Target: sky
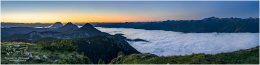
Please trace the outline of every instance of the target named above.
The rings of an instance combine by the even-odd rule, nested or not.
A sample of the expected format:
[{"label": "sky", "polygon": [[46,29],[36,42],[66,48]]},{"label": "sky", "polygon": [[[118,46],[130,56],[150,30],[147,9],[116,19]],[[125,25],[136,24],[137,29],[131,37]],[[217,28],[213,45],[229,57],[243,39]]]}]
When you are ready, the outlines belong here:
[{"label": "sky", "polygon": [[223,18],[228,17],[248,18],[249,17],[258,17],[259,11],[258,1],[1,1],[1,22],[5,22],[28,23],[46,23],[63,22],[63,23],[70,22],[78,23],[95,22],[149,22],[153,21],[174,20],[194,20],[201,19],[214,16]]}]

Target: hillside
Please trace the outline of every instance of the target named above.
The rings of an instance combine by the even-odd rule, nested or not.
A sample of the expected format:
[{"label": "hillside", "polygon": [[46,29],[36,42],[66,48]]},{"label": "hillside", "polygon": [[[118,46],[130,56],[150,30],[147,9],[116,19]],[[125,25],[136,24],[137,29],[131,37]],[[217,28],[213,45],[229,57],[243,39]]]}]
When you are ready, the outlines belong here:
[{"label": "hillside", "polygon": [[[11,45],[12,46],[7,46],[3,45],[2,49],[6,49],[6,52],[2,52],[4,58],[5,57],[11,54],[14,54],[16,58],[16,56],[24,56],[16,54],[16,51],[9,49],[17,49],[20,50],[21,45],[24,45],[21,47],[27,48],[23,51],[17,51],[21,54],[32,52],[37,54],[30,54],[39,56],[39,53],[42,57],[41,51],[45,54],[45,57],[51,58],[56,54],[60,54],[63,56],[59,59],[41,60],[39,60],[43,62],[38,62],[38,60],[31,59],[26,56],[24,57],[29,58],[24,60],[23,60],[25,64],[30,62],[35,63],[63,63],[72,64],[76,63],[78,64],[91,62],[92,63],[98,63],[100,59],[101,60],[105,63],[109,63],[112,59],[117,57],[117,53],[121,52],[126,54],[141,53],[138,51],[130,45],[129,44],[125,39],[121,39],[121,37],[116,35],[111,35],[107,33],[102,32],[93,27],[91,24],[85,24],[83,27],[76,29],[75,24],[69,23],[64,26],[59,28],[54,29],[50,29],[41,32],[35,31],[23,34],[15,34],[11,35],[3,40],[1,41],[3,42],[7,45]],[[7,59],[2,59],[5,60],[3,63],[16,63],[18,62],[13,62]],[[78,53],[80,57],[78,61],[76,56],[75,58],[68,56],[71,55],[77,55]],[[85,55],[89,62],[85,62],[84,59]],[[61,33],[60,29],[64,30]],[[16,48],[17,44],[19,47],[17,48]],[[75,54],[69,54],[71,53],[77,53]],[[47,55],[44,53],[48,53],[48,55]],[[28,52],[24,52],[27,51],[28,49]],[[13,55],[10,56],[13,57]],[[14,43],[9,43],[12,42]],[[75,59],[77,60],[72,60]]]},{"label": "hillside", "polygon": [[[59,63],[66,64],[91,64],[93,63],[91,59],[93,59],[93,58],[83,54],[75,51],[81,49],[76,47],[78,46],[73,46],[69,40],[62,40],[55,43],[49,44],[51,45],[42,44],[40,43],[36,44],[21,42],[5,42],[1,43],[2,47],[1,45],[2,50],[1,54],[1,63],[4,64],[15,64],[19,63],[26,64],[61,64]],[[259,62],[259,46],[254,48],[236,51],[235,52],[223,53],[213,55],[205,54],[196,54],[181,56],[170,56],[164,57],[158,56],[151,54],[142,54],[140,53],[127,55],[127,54],[120,52],[117,53],[118,57],[113,59],[110,63],[113,64],[258,64]],[[97,63],[105,63],[103,59],[99,59]],[[11,50],[14,49],[16,50]]]},{"label": "hillside", "polygon": [[[53,44],[55,45],[48,45],[36,44],[21,42],[2,42],[1,45],[1,63],[4,64],[65,64],[80,64],[93,63],[89,60],[90,59],[82,54],[80,54],[75,51],[73,51],[77,49],[69,43],[63,44],[63,42],[67,42],[68,41],[64,40],[56,43]],[[56,48],[55,50],[49,50],[52,48]],[[49,48],[50,46],[51,48]]]},{"label": "hillside", "polygon": [[259,46],[249,49],[241,50],[233,52],[226,53],[222,53],[213,55],[207,54],[196,54],[181,56],[175,56],[161,57],[151,54],[136,54],[126,55],[122,54],[120,55],[116,58],[111,61],[111,64],[259,64]]}]

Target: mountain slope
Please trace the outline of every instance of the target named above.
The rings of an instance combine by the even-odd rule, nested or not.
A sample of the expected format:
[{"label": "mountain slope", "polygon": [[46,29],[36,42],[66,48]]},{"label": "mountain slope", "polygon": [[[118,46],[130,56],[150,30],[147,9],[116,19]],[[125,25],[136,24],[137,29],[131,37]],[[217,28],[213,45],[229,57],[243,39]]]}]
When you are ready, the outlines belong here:
[{"label": "mountain slope", "polygon": [[73,42],[78,48],[78,52],[81,53],[83,52],[86,56],[90,58],[94,63],[98,63],[99,60],[103,60],[105,63],[109,63],[113,58],[116,58],[118,53],[121,52],[127,54],[140,53],[130,45],[126,41],[122,39],[118,39],[117,37],[113,36],[94,36],[96,37],[84,38],[78,39],[74,39]]},{"label": "mountain slope", "polygon": [[70,22],[68,22],[68,23],[54,31],[65,32],[76,30],[78,29],[78,26],[74,24],[73,24]]},{"label": "mountain slope", "polygon": [[155,55],[149,54],[138,54],[124,55],[120,55],[116,58],[111,61],[111,64],[259,64],[259,46],[249,49],[241,50],[233,52],[225,53],[221,53],[213,55],[207,54],[196,54],[181,56],[171,56],[163,57],[165,56],[160,57]]}]

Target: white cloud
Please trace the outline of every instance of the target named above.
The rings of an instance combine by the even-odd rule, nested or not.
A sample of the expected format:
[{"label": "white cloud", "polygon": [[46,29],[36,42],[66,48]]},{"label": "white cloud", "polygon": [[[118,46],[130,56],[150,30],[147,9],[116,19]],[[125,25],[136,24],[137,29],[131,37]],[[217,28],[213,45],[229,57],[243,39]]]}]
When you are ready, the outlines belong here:
[{"label": "white cloud", "polygon": [[130,39],[137,39],[137,38],[146,40],[151,42],[131,42],[129,41],[130,44],[139,51],[143,53],[150,53],[162,56],[181,55],[189,55],[193,53],[197,53],[214,54],[224,52],[230,52],[242,49],[246,49],[254,47],[259,45],[259,42],[258,33],[185,33],[168,31],[156,30],[145,30],[141,29],[121,28],[102,28],[98,27],[99,30],[112,34],[121,33],[126,35],[123,35]]}]

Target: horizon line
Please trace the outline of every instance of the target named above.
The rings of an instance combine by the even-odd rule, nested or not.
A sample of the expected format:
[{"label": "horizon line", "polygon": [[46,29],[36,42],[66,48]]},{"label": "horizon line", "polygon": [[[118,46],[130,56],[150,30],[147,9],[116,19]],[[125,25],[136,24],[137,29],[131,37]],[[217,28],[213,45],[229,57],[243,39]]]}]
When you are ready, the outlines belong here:
[{"label": "horizon line", "polygon": [[[69,23],[67,22],[57,21],[51,22],[53,23],[47,22],[48,23],[36,22],[30,23],[22,22],[24,23],[18,22],[13,22],[7,21],[9,22],[5,21],[1,21],[0,23],[12,23],[16,24],[14,23],[19,24],[50,24],[58,22],[65,23]],[[127,21],[123,22],[121,21],[119,21],[115,22],[117,21],[113,22],[79,22],[73,21],[75,22],[72,21],[68,21],[76,24],[90,23],[129,23]],[[153,21],[128,21],[132,23],[139,22],[160,22],[170,20],[172,19],[167,19],[167,20]],[[209,18],[214,17],[217,18],[221,18],[219,19],[224,18],[238,18],[240,17],[220,17],[212,16],[210,17],[206,17]],[[202,20],[207,18],[203,18],[201,19],[181,19],[184,20]],[[249,17],[245,18],[240,18],[241,19],[255,18],[260,18],[260,17]],[[178,21],[177,18],[176,21]]]}]

